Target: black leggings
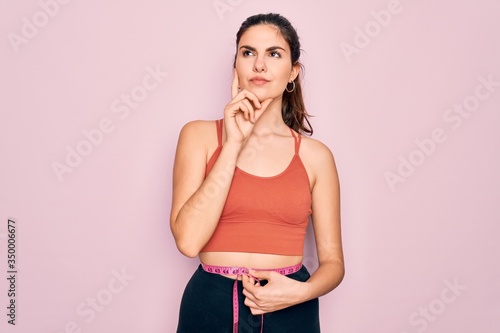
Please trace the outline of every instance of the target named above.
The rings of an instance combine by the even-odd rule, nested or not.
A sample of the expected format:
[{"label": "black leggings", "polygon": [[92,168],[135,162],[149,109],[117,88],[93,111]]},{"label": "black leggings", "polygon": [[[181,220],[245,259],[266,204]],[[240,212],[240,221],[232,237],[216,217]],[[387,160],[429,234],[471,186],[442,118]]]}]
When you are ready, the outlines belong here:
[{"label": "black leggings", "polygon": [[[191,278],[186,287],[181,302],[177,333],[232,333],[233,321],[233,314],[232,297],[234,280],[220,275],[205,272],[200,265]],[[319,302],[317,298],[300,304],[264,315],[264,333],[320,333],[319,314]],[[261,315],[252,315],[249,308],[243,304],[245,297],[242,293],[242,282],[238,281],[239,320],[238,325],[239,333],[260,333]],[[303,265],[298,272],[286,276],[299,281],[307,281],[310,275]]]}]

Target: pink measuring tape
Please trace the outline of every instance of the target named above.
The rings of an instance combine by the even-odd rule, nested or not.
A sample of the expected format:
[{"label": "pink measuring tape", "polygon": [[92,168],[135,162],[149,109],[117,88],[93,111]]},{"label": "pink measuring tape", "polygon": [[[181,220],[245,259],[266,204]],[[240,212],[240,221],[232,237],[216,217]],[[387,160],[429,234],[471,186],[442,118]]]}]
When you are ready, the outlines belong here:
[{"label": "pink measuring tape", "polygon": [[[240,267],[218,266],[206,265],[202,263],[202,267],[204,271],[215,274],[236,275],[233,286],[233,333],[238,333],[238,303],[237,282],[239,277],[243,275],[250,276],[249,272],[249,268]],[[300,270],[302,266],[302,263],[292,266],[275,269],[252,269],[258,271],[274,271],[279,273],[283,275],[288,275],[296,272]],[[263,323],[264,315],[261,315],[261,333],[263,332]]]}]

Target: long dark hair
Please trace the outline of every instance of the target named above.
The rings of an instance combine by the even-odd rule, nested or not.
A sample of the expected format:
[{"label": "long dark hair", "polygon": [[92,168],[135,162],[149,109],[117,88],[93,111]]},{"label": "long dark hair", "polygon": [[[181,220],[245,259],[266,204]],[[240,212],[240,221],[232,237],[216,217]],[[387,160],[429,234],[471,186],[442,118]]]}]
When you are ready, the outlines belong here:
[{"label": "long dark hair", "polygon": [[[299,74],[295,80],[295,88],[292,92],[284,91],[282,99],[282,116],[284,121],[289,127],[298,132],[303,134],[312,135],[313,131],[312,127],[308,119],[309,115],[306,111],[302,94],[301,83],[303,67],[299,60],[301,52],[299,38],[295,29],[287,19],[279,14],[271,13],[267,14],[260,14],[248,17],[242,24],[236,35],[236,48],[242,36],[246,31],[250,27],[261,24],[265,24],[272,25],[279,29],[282,36],[288,44],[291,50],[291,60],[292,66],[296,65],[300,66]],[[237,49],[234,61],[233,67],[236,67],[236,59],[238,52]]]}]

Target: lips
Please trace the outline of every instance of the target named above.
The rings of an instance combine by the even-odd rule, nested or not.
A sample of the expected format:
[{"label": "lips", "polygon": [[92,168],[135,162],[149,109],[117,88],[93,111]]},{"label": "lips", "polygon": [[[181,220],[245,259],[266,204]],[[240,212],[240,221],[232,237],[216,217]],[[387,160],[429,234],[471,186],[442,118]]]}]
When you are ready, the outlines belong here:
[{"label": "lips", "polygon": [[250,78],[250,83],[251,82],[255,85],[260,86],[265,84],[269,82],[270,81],[262,77],[255,77],[251,79]]}]

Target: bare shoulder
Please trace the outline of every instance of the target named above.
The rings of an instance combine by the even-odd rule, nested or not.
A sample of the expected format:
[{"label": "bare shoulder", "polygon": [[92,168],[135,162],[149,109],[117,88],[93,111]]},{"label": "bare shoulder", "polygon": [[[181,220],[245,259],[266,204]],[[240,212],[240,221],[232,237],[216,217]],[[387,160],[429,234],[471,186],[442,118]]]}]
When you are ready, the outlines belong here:
[{"label": "bare shoulder", "polygon": [[217,138],[215,120],[195,120],[187,123],[183,126],[180,132],[179,139],[179,143],[186,141],[191,145],[199,146],[200,145],[208,147],[213,146],[214,142],[217,147]]},{"label": "bare shoulder", "polygon": [[218,145],[216,127],[214,120],[196,120],[186,123],[181,130],[179,136],[177,148],[177,156],[183,155],[192,161],[198,157],[206,160],[208,155],[214,152]]},{"label": "bare shoulder", "polygon": [[191,139],[202,139],[200,140],[206,139],[214,135],[215,131],[215,120],[194,120],[185,124],[182,128],[180,134],[182,136],[187,136]]},{"label": "bare shoulder", "polygon": [[330,148],[320,141],[306,136],[302,136],[302,141],[300,149],[300,157],[310,177],[313,184],[319,175],[327,173],[333,174],[337,174],[334,157]]},{"label": "bare shoulder", "polygon": [[329,147],[320,141],[306,136],[302,136],[302,141],[300,150],[300,154],[302,159],[309,164],[316,164],[325,162],[329,161],[333,161],[333,155]]}]

